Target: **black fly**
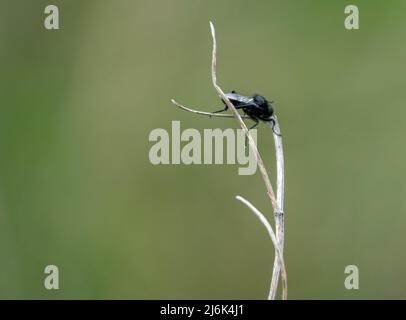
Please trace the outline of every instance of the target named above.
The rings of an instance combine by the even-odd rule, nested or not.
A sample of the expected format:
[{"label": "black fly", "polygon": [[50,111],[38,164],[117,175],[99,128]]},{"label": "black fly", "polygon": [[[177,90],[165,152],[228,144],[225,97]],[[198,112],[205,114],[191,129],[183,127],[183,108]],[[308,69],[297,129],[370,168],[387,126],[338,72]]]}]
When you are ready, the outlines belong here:
[{"label": "black fly", "polygon": [[[253,129],[258,125],[260,120],[266,122],[270,122],[272,125],[272,131],[276,134],[280,136],[280,134],[274,131],[275,124],[275,120],[273,117],[274,112],[273,108],[271,104],[273,102],[268,102],[265,97],[256,94],[251,97],[238,94],[234,91],[230,93],[225,94],[226,96],[235,107],[237,109],[242,109],[244,113],[252,119],[256,123],[248,129]],[[213,112],[216,113],[227,111],[228,107],[223,100],[226,108]]]}]

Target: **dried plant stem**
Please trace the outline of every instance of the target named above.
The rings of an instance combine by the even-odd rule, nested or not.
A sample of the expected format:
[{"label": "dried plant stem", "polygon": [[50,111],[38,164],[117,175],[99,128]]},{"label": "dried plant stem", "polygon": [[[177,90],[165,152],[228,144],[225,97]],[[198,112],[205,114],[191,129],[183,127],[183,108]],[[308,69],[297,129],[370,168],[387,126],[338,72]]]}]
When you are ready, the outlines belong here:
[{"label": "dried plant stem", "polygon": [[[275,256],[272,277],[268,299],[275,300],[280,273],[282,273],[282,298],[287,300],[287,275],[283,257],[284,237],[284,210],[283,206],[284,198],[284,163],[282,143],[282,139],[280,135],[273,133],[274,138],[277,168],[277,192],[276,196],[266,169],[257,147],[251,135],[242,118],[250,118],[245,115],[240,115],[234,106],[217,83],[216,67],[217,61],[216,62],[217,48],[215,30],[211,21],[210,26],[213,43],[211,73],[212,79],[212,83],[220,98],[228,106],[234,115],[226,114],[217,114],[195,110],[184,106],[172,99],[172,103],[184,110],[196,114],[212,117],[235,118],[244,132],[248,139],[249,145],[253,152],[263,180],[265,184],[266,190],[274,211],[276,234],[274,232],[269,222],[262,213],[249,202],[238,195],[237,199],[245,204],[259,219],[263,223],[267,230],[275,247]],[[275,115],[275,127],[273,131],[280,132],[278,120]]]},{"label": "dried plant stem", "polygon": [[[275,146],[276,161],[277,179],[277,197],[278,211],[274,212],[276,235],[278,242],[278,247],[280,251],[280,256],[284,257],[283,256],[284,246],[284,159],[282,139],[281,135],[273,134]],[[274,265],[271,286],[271,300],[274,300],[276,296],[279,276],[281,264],[278,257],[275,252]],[[278,120],[275,114],[274,118],[275,122],[274,131],[281,133]]]},{"label": "dried plant stem", "polygon": [[[263,214],[254,206],[247,200],[240,196],[236,196],[236,199],[240,201],[246,205],[258,218],[265,227],[266,228],[275,248],[275,256],[279,259],[282,273],[282,285],[285,290],[283,290],[283,300],[287,300],[287,275],[284,262],[282,250],[281,252],[278,241],[276,236],[269,222]],[[271,281],[271,287],[268,298],[269,300],[273,300],[272,293],[274,292],[272,287],[273,285]]]},{"label": "dried plant stem", "polygon": [[275,194],[266,169],[263,162],[256,145],[253,139],[250,134],[248,129],[242,119],[241,116],[217,83],[216,68],[216,60],[217,48],[215,32],[214,25],[210,21],[210,25],[213,42],[212,57],[212,65],[211,69],[212,81],[213,85],[220,97],[232,111],[236,119],[248,138],[249,144],[256,158],[257,162],[259,168],[265,184],[267,191],[268,195],[276,212],[277,204]]},{"label": "dried plant stem", "polygon": [[[284,180],[282,138],[274,133],[277,163],[277,175],[278,195],[279,201],[277,201],[276,197],[266,169],[263,162],[256,145],[240,115],[234,106],[229,100],[217,83],[216,67],[217,63],[216,57],[217,55],[217,48],[215,30],[213,23],[210,21],[210,27],[213,41],[212,58],[212,81],[213,85],[220,97],[232,111],[238,122],[248,138],[249,144],[256,157],[258,165],[274,210],[275,222],[277,232],[276,237],[279,246],[274,248],[276,252],[280,249],[281,255],[275,254],[275,258],[272,278],[269,299],[275,299],[280,270],[283,263],[281,259],[283,256],[284,230],[283,203]],[[284,281],[285,285],[283,288],[283,298],[287,299],[287,280],[285,277]],[[275,116],[275,131],[280,132],[279,124]],[[284,275],[286,277],[286,271]]]}]

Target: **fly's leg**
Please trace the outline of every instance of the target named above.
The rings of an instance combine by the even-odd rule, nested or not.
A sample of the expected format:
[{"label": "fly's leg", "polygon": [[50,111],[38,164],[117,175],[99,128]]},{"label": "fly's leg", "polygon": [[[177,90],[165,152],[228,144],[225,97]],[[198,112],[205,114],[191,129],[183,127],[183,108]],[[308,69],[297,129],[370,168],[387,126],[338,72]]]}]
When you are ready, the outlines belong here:
[{"label": "fly's leg", "polygon": [[213,113],[220,113],[225,111],[228,110],[228,106],[226,104],[224,109],[223,109],[212,112]]},{"label": "fly's leg", "polygon": [[272,124],[272,129],[273,133],[279,136],[281,136],[281,134],[275,131],[275,127],[276,123],[274,118],[271,118],[270,121]]},{"label": "fly's leg", "polygon": [[[248,131],[254,128],[259,124],[259,120],[256,118],[250,118],[255,122],[248,130]],[[245,146],[247,149],[248,141],[248,137],[246,134],[245,139]]]},{"label": "fly's leg", "polygon": [[[234,105],[235,109],[241,109],[252,106],[252,104],[243,104],[239,105]],[[223,112],[229,109],[228,108],[228,107],[225,103],[225,108],[223,109],[212,112],[213,113],[218,113]]]},{"label": "fly's leg", "polygon": [[247,130],[250,130],[254,128],[259,124],[259,120],[255,118],[252,118],[252,119],[255,123]]},{"label": "fly's leg", "polygon": [[[234,108],[239,109],[243,109],[245,108],[250,107],[253,105],[249,103],[245,103],[247,104],[234,105]],[[223,112],[228,110],[228,105],[225,105],[224,109],[218,110],[211,113],[216,113]]]}]

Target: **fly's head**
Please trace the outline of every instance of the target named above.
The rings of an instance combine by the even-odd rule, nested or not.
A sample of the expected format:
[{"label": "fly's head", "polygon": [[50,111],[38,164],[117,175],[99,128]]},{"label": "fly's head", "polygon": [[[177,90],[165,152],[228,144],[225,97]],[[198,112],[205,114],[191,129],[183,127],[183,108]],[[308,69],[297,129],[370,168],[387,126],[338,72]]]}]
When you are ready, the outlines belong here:
[{"label": "fly's head", "polygon": [[263,116],[271,118],[273,114],[273,108],[270,102],[267,101],[266,98],[260,95],[254,95],[253,98],[256,105],[262,109],[263,115]]}]

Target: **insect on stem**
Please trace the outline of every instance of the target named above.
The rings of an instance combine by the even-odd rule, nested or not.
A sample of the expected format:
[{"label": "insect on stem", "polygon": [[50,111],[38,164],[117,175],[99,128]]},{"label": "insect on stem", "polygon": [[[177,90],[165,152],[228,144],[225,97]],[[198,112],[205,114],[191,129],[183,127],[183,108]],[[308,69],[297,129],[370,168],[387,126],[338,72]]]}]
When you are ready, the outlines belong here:
[{"label": "insect on stem", "polygon": [[[264,97],[260,95],[246,96],[238,94],[234,91],[226,94],[217,83],[216,64],[217,45],[214,25],[210,21],[210,26],[213,44],[211,69],[212,83],[225,107],[224,109],[214,112],[205,112],[186,107],[172,99],[173,104],[184,110],[195,114],[221,118],[235,118],[244,132],[248,141],[250,147],[254,154],[258,167],[266,188],[266,192],[272,204],[274,214],[276,234],[274,233],[270,224],[266,217],[249,202],[243,198],[238,196],[237,199],[242,202],[257,216],[267,229],[275,248],[275,256],[271,284],[268,299],[275,300],[280,273],[282,273],[282,298],[287,300],[287,277],[286,270],[283,258],[284,236],[284,213],[283,209],[284,195],[284,163],[281,132],[278,121],[273,109],[272,104]],[[269,176],[255,142],[252,137],[243,119],[252,119],[255,123],[254,127],[261,121],[270,124],[274,137],[277,167],[277,194],[275,195]],[[233,114],[226,114],[220,113],[230,109]],[[243,111],[243,116],[238,112],[239,108]]]}]

